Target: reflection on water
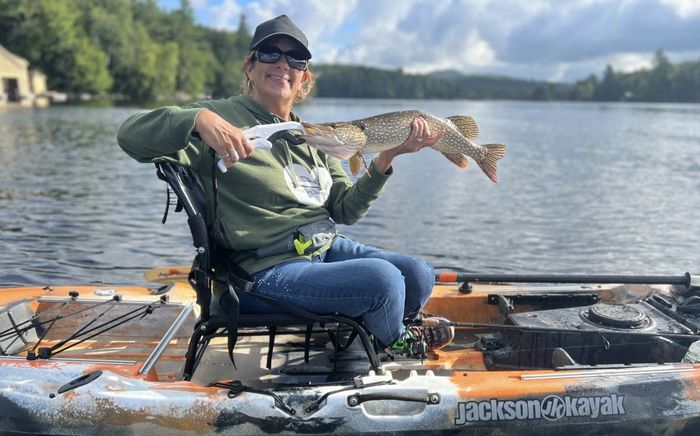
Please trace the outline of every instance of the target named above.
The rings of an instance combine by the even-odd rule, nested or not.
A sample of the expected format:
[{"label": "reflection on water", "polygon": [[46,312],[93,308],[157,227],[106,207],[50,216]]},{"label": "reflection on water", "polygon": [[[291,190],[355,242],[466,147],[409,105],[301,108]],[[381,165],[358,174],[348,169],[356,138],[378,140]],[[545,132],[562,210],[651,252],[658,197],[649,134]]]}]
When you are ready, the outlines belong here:
[{"label": "reflection on water", "polygon": [[[431,149],[396,159],[395,172],[381,197],[364,220],[353,226],[341,226],[342,232],[363,242],[423,257],[439,268],[486,273],[593,273],[678,274],[700,270],[698,214],[700,210],[700,105],[547,103],[513,102],[317,100],[299,107],[299,112],[309,121],[349,120],[400,109],[419,109],[441,116],[469,113],[479,122],[482,143],[502,142],[508,145],[507,155],[499,164],[499,184],[493,184],[476,166],[462,171]],[[3,249],[0,259],[0,285],[83,283],[141,283],[144,268],[190,262],[193,252],[183,214],[171,215],[166,226],[160,223],[165,201],[164,185],[156,179],[154,167],[133,162],[116,145],[115,135],[118,125],[136,109],[57,107],[44,110],[0,110],[0,239]]]}]

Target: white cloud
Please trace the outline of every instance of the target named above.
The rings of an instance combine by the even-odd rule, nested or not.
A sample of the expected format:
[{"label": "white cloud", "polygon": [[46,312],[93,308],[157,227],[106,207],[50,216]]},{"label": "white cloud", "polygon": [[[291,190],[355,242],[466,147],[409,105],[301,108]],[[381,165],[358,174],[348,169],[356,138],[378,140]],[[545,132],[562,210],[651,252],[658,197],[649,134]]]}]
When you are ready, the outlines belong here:
[{"label": "white cloud", "polygon": [[455,69],[469,73],[496,73],[527,78],[573,80],[580,79],[592,73],[599,75],[608,63],[621,72],[646,66],[655,50],[662,49],[673,59],[684,52],[686,57],[700,53],[700,0],[445,0],[441,1],[423,0],[356,0],[338,1],[316,0],[262,0],[246,2],[231,0],[194,0],[193,6],[208,10],[210,25],[236,29],[241,12],[246,15],[251,26],[281,14],[288,14],[308,36],[315,63],[349,63],[422,72],[440,69]]},{"label": "white cloud", "polygon": [[700,14],[700,1],[696,0],[661,0],[661,4],[662,3],[671,7],[675,10],[679,17],[685,18],[696,14]]},{"label": "white cloud", "polygon": [[228,28],[237,29],[239,23],[240,17],[243,12],[242,8],[237,3],[235,0],[224,0],[219,4],[207,8],[209,14],[211,26],[218,29],[226,29]]}]

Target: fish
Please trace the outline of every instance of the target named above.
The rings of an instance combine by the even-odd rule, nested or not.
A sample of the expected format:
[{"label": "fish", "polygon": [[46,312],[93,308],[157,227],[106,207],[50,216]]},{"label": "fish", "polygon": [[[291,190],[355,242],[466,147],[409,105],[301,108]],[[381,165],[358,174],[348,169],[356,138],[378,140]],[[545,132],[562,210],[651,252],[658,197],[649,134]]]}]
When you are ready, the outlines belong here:
[{"label": "fish", "polygon": [[497,182],[497,163],[505,154],[506,146],[502,144],[489,144],[479,145],[475,143],[480,131],[473,117],[461,115],[451,116],[443,119],[421,111],[407,110],[380,114],[367,118],[346,122],[334,122],[317,124],[304,122],[305,133],[298,137],[308,144],[327,154],[342,160],[350,159],[349,164],[352,175],[357,174],[363,161],[362,155],[392,149],[402,144],[411,135],[413,118],[421,117],[427,121],[432,136],[445,132],[441,139],[431,147],[440,152],[450,161],[461,168],[468,168],[470,157],[493,182]]}]

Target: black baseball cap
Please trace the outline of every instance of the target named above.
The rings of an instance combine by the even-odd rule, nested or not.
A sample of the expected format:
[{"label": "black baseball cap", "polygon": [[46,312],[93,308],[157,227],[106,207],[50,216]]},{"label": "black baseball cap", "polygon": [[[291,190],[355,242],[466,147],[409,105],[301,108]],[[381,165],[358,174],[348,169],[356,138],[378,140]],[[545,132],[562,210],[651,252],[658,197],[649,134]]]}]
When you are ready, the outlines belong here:
[{"label": "black baseball cap", "polygon": [[298,42],[302,47],[302,51],[308,56],[307,59],[311,59],[311,53],[308,48],[308,40],[302,31],[285,15],[280,16],[264,22],[257,26],[252,39],[250,47],[251,51],[256,49],[262,45],[266,41],[275,36],[286,36],[291,38]]}]

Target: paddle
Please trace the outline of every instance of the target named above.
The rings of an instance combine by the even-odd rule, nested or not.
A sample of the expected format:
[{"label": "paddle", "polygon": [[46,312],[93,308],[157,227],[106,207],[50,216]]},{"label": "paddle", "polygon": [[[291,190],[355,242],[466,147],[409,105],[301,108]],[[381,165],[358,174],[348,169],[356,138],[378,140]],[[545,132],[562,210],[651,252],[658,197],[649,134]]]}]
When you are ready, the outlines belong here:
[{"label": "paddle", "polygon": [[[613,284],[658,284],[681,285],[692,288],[700,287],[700,276],[693,275],[686,273],[681,276],[594,275],[532,275],[510,274],[473,274],[450,272],[439,272],[435,274],[436,282],[447,283],[591,283],[602,284],[606,283]],[[185,264],[178,266],[167,266],[149,269],[144,272],[144,276],[147,281],[158,283],[167,284],[186,281],[191,267]]]},{"label": "paddle", "polygon": [[156,283],[169,284],[176,282],[187,282],[191,267],[190,265],[181,265],[177,266],[167,266],[154,268],[144,271],[144,277],[147,281]]},{"label": "paddle", "polygon": [[450,272],[436,273],[436,281],[446,283],[568,283],[623,284],[656,284],[683,285],[690,288],[700,287],[700,276],[692,275],[687,272],[681,276],[651,276],[629,275],[534,275],[512,274],[474,274]]}]

